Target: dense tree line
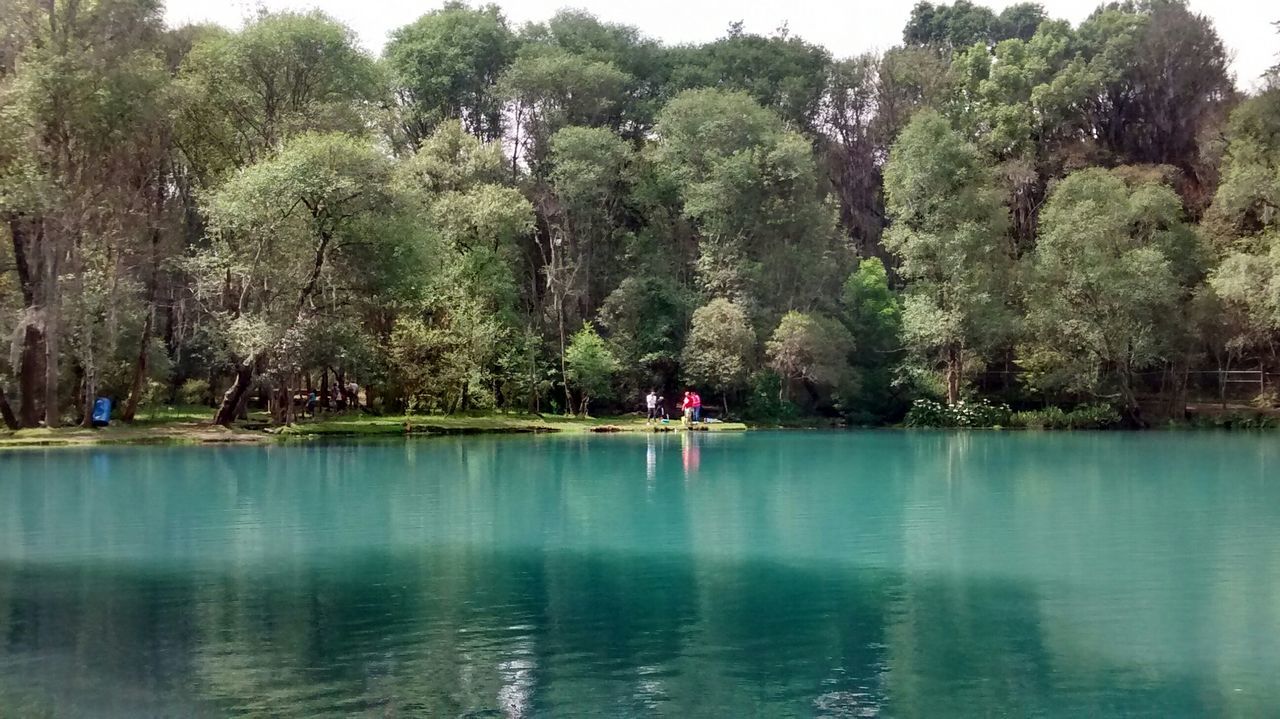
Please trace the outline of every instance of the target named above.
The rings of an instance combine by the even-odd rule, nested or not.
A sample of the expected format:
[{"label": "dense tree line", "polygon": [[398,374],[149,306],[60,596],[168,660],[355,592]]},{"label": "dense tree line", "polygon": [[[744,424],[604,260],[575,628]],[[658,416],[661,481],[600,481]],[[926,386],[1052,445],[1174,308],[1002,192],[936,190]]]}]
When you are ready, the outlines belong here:
[{"label": "dense tree line", "polygon": [[912,397],[998,393],[1019,402],[1111,402],[1136,420],[1152,398],[1177,407],[1195,370],[1280,367],[1280,89],[1275,70],[1252,97],[1236,92],[1225,49],[1210,22],[1176,0],[1107,3],[1075,27],[1026,2],[998,12],[967,2],[916,5],[897,48],[842,60],[784,31],[762,37],[732,23],[723,38],[700,46],[669,46],[577,11],[515,29],[496,8],[450,3],[391,33],[381,58],[363,52],[350,29],[320,13],[262,13],[236,32],[215,26],[164,27],[159,0],[9,0],[0,16],[0,304],[12,342],[0,359],[0,413],[11,428],[85,421],[95,396],[115,396],[129,421],[142,403],[207,402],[217,422],[230,423],[264,400],[279,423],[292,420],[298,391],[317,392],[325,406],[356,400],[382,411],[632,409],[647,387],[697,386],[727,412],[772,416],[811,411],[869,422],[899,418]]}]

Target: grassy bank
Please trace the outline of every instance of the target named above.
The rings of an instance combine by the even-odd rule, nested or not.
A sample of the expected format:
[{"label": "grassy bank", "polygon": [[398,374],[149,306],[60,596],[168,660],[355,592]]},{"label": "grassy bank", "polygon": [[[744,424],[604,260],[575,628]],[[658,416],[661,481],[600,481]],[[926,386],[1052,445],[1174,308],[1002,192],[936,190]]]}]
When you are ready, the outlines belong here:
[{"label": "grassy bank", "polygon": [[[405,436],[520,433],[584,433],[681,431],[681,424],[649,425],[640,417],[574,418],[547,415],[487,414],[377,416],[354,412],[303,420],[287,427],[268,427],[265,416],[252,416],[248,422],[229,428],[208,424],[212,411],[202,407],[168,408],[141,413],[132,425],[116,422],[109,427],[97,429],[65,428],[20,430],[16,432],[0,432],[0,448],[75,446],[113,444],[197,444],[296,441],[320,437]],[[739,422],[695,426],[696,431],[740,431],[748,428]]]}]

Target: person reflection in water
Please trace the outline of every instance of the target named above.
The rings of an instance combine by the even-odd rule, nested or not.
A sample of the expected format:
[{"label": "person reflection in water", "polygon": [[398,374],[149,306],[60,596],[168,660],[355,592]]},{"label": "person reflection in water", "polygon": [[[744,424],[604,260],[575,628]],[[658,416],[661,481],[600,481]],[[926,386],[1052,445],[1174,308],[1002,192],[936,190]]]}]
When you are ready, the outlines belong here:
[{"label": "person reflection in water", "polygon": [[690,432],[682,433],[682,455],[684,471],[686,480],[691,479],[693,475],[697,474],[700,462],[698,441]]},{"label": "person reflection in water", "polygon": [[646,456],[646,477],[651,489],[656,477],[656,466],[657,462],[656,451],[656,441],[655,434],[649,432]]}]

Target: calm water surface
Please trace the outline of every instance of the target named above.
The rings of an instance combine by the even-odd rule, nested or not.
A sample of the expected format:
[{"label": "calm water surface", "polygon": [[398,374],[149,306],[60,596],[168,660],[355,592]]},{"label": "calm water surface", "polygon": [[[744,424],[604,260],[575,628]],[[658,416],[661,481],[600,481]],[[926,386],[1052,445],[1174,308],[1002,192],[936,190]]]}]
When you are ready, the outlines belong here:
[{"label": "calm water surface", "polygon": [[868,432],[669,436],[483,438],[240,448],[124,448],[0,453],[0,716],[761,717],[1280,716],[1280,437],[1266,434],[971,434]]}]

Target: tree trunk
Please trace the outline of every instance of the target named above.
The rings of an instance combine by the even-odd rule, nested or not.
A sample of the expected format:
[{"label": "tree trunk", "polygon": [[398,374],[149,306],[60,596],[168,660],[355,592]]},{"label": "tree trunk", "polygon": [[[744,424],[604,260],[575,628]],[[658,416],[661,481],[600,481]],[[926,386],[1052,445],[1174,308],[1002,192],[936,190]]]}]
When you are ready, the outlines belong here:
[{"label": "tree trunk", "polygon": [[953,345],[947,348],[946,367],[947,391],[947,398],[948,404],[955,404],[959,398],[961,367],[960,349],[957,346]]},{"label": "tree trunk", "polygon": [[93,366],[92,356],[90,355],[87,362],[90,366],[85,369],[83,384],[83,395],[82,399],[83,415],[81,422],[81,428],[93,428],[93,411],[97,393],[96,372]]},{"label": "tree trunk", "polygon": [[42,283],[43,305],[45,309],[44,338],[45,360],[45,425],[49,428],[54,428],[60,425],[59,396],[60,305],[58,254],[55,241],[45,240],[44,279]]},{"label": "tree trunk", "polygon": [[18,421],[21,426],[29,428],[38,426],[41,415],[44,386],[43,348],[44,334],[39,325],[31,315],[37,312],[37,293],[39,289],[38,266],[34,268],[31,259],[40,257],[36,254],[36,247],[43,243],[43,221],[31,222],[18,213],[7,213],[5,218],[9,226],[16,273],[24,307],[28,310],[18,368],[18,388],[19,398]]},{"label": "tree trunk", "polygon": [[143,389],[148,367],[149,355],[149,347],[151,339],[155,310],[153,305],[145,318],[137,359],[131,383],[129,395],[121,415],[122,421],[129,423],[133,422]]},{"label": "tree trunk", "polygon": [[58,355],[59,347],[59,340],[56,315],[51,314],[46,326],[45,341],[45,424],[49,429],[60,425],[59,399],[59,359]]},{"label": "tree trunk", "polygon": [[41,414],[44,390],[44,361],[43,334],[36,325],[29,323],[25,329],[19,365],[19,422],[23,427],[32,428],[38,426]]},{"label": "tree trunk", "polygon": [[337,407],[339,411],[345,410],[348,406],[345,379],[345,372],[340,369],[335,370],[335,381],[337,393]]},{"label": "tree trunk", "polygon": [[267,409],[271,424],[275,425],[280,423],[280,395],[278,387],[270,386],[267,392]]},{"label": "tree trunk", "polygon": [[250,384],[250,391],[246,391],[241,397],[234,409],[234,417],[236,420],[247,421],[249,417],[248,412],[248,407],[252,397],[251,388],[253,384]]},{"label": "tree trunk", "polygon": [[6,396],[4,387],[0,384],[0,419],[9,430],[16,430],[20,428],[19,423],[13,412]]},{"label": "tree trunk", "polygon": [[559,332],[560,366],[565,395],[565,414],[571,414],[573,406],[569,382],[567,375],[564,318],[563,295],[557,301],[558,328]]},{"label": "tree trunk", "polygon": [[214,423],[225,426],[229,426],[238,418],[247,402],[249,389],[251,385],[254,366],[250,361],[240,363],[237,367],[235,378],[231,387],[225,392],[220,406],[215,415]]},{"label": "tree trunk", "polygon": [[319,407],[325,411],[328,411],[330,404],[329,374],[329,368],[326,366],[322,366],[321,371],[319,394]]}]

